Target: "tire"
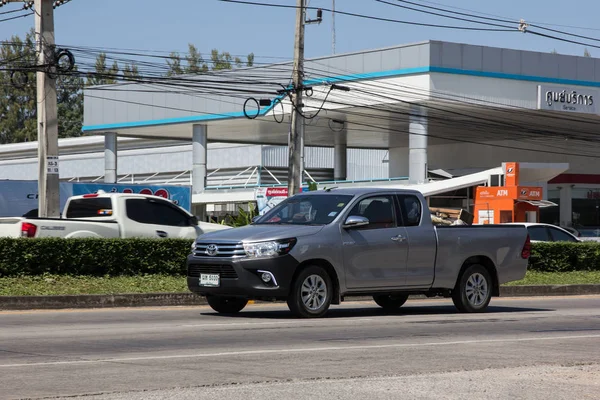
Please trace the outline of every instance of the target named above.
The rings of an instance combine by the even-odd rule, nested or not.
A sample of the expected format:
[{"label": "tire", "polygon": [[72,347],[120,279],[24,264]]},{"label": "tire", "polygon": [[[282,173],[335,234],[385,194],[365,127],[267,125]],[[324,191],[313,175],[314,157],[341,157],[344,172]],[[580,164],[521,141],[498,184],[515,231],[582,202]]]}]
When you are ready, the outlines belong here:
[{"label": "tire", "polygon": [[473,264],[465,269],[464,273],[460,276],[452,293],[452,299],[455,306],[460,312],[469,313],[484,312],[488,306],[492,296],[493,282],[489,273],[486,268],[478,264]]},{"label": "tire", "polygon": [[291,312],[298,317],[307,318],[316,318],[324,316],[327,312],[332,301],[333,287],[331,278],[324,268],[317,266],[310,266],[300,272],[292,284],[292,288],[287,301],[288,306]]},{"label": "tire", "polygon": [[373,296],[374,301],[382,308],[387,311],[394,311],[399,309],[407,300],[409,296],[404,294],[399,294],[397,295],[377,295]]},{"label": "tire", "polygon": [[228,314],[233,314],[237,313],[243,309],[247,305],[248,301],[247,299],[234,297],[215,296],[209,295],[207,297],[207,301],[210,307],[214,310],[219,313]]}]

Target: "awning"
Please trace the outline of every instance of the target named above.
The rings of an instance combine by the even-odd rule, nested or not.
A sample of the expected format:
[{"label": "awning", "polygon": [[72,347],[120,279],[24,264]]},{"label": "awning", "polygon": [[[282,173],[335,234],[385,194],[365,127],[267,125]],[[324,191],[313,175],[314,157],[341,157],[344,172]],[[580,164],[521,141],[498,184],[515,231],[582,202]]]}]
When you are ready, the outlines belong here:
[{"label": "awning", "polygon": [[518,202],[524,202],[541,208],[558,206],[559,205],[555,203],[547,200],[518,200]]}]

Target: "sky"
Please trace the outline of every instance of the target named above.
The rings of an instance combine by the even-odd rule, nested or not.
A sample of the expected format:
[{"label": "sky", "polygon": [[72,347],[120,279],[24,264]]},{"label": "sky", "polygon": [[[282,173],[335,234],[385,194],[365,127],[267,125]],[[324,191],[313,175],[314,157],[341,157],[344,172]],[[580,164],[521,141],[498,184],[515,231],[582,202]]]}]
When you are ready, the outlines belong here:
[{"label": "sky", "polygon": [[[73,0],[55,9],[56,42],[64,46],[84,46],[106,48],[186,52],[188,43],[193,43],[204,55],[214,48],[242,57],[253,51],[258,62],[287,60],[292,58],[295,26],[295,10],[227,3],[216,0]],[[549,52],[554,49],[560,54],[583,55],[584,46],[567,43],[518,32],[473,32],[417,26],[370,20],[336,14],[336,54],[431,40],[441,40],[472,44]],[[600,12],[600,2],[596,0],[501,0],[411,0],[424,5],[448,8],[458,11],[499,16],[517,21],[522,18],[529,22],[579,27],[548,26],[575,34],[600,38],[600,27],[597,23]],[[438,24],[477,26],[468,23],[406,10],[372,0],[336,0],[336,9],[344,11],[380,17]],[[331,13],[325,11],[323,24],[306,26],[305,56],[309,57],[326,56],[332,53]],[[23,36],[34,24],[33,15],[24,18],[0,22],[0,40],[8,40],[13,35]],[[309,6],[331,8],[332,0],[309,0]],[[294,5],[297,0],[256,0],[261,2]],[[18,4],[8,4],[0,9],[0,13],[19,8]],[[600,57],[600,49],[588,47],[591,55]],[[19,14],[0,15],[1,19]],[[590,43],[600,46],[599,41]],[[315,16],[315,10],[308,15]]]}]

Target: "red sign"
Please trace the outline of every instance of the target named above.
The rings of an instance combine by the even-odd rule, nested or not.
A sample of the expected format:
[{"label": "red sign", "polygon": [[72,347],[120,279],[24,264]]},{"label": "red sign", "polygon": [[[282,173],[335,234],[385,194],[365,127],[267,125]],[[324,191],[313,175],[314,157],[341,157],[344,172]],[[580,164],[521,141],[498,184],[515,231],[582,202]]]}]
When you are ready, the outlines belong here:
[{"label": "red sign", "polygon": [[[148,188],[143,188],[145,189],[140,190],[139,194],[148,195],[152,195],[165,198],[165,199],[169,199],[170,197],[170,193],[165,189],[159,189],[153,192],[152,190]],[[133,189],[127,188],[123,190],[123,193],[134,193]]]},{"label": "red sign", "polygon": [[587,198],[590,199],[600,199],[600,191],[596,191],[590,190],[587,193]]},{"label": "red sign", "polygon": [[268,188],[266,192],[266,196],[271,197],[287,197],[288,195],[288,189],[286,188]]}]

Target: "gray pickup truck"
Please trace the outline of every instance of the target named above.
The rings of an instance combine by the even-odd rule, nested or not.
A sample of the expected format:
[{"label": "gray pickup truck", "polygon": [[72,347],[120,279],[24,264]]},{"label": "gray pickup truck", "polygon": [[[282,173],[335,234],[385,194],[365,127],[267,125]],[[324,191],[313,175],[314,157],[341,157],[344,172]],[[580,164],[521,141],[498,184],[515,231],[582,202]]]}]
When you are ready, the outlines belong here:
[{"label": "gray pickup truck", "polygon": [[372,296],[377,304],[387,310],[395,310],[402,306],[411,294],[451,297],[460,312],[481,312],[486,309],[492,296],[499,296],[499,284],[521,279],[525,276],[530,252],[529,236],[524,225],[434,226],[425,200],[420,192],[411,190],[361,189],[357,188],[313,191],[296,195],[285,200],[248,226],[204,234],[197,239],[187,260],[187,280],[190,291],[207,297],[208,304],[217,312],[230,314],[241,311],[250,300],[285,300],[293,313],[301,317],[320,317],[326,314],[331,304],[340,304],[346,296]]}]

